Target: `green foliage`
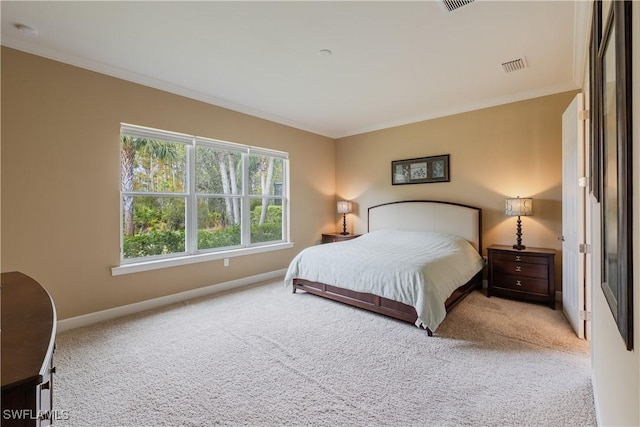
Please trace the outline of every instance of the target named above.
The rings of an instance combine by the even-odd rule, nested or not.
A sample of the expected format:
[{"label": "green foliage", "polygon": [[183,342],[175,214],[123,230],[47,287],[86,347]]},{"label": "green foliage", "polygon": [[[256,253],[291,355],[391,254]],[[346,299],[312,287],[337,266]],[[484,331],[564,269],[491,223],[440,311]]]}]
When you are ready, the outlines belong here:
[{"label": "green foliage", "polygon": [[262,206],[258,205],[253,208],[251,212],[251,241],[254,243],[281,240],[282,238],[282,207],[277,205],[271,205],[267,206],[267,213],[263,224],[259,224],[260,215],[262,211]]},{"label": "green foliage", "polygon": [[185,225],[185,208],[184,199],[172,198],[163,199],[164,202],[162,208],[161,220],[169,229],[173,230],[184,229]]},{"label": "green foliage", "polygon": [[211,229],[220,227],[230,222],[226,214],[224,199],[218,198],[206,198],[198,200],[197,204],[198,214],[197,212],[198,228],[201,229]]},{"label": "green foliage", "polygon": [[222,223],[223,216],[218,211],[212,210],[204,203],[198,203],[198,229],[210,229],[219,227]]},{"label": "green foliage", "polygon": [[185,250],[185,235],[183,230],[179,231],[152,231],[147,233],[132,235],[128,235],[124,236],[123,246],[124,256],[125,259],[184,252]]},{"label": "green foliage", "polygon": [[198,230],[198,250],[206,249],[228,247],[233,246],[237,246],[241,244],[241,231],[239,225],[234,225],[229,227],[214,229],[216,230]]},{"label": "green foliage", "polygon": [[155,229],[156,225],[161,221],[162,212],[155,207],[151,198],[137,198],[134,202],[133,221],[136,230]]},{"label": "green foliage", "polygon": [[[152,205],[141,203],[136,206],[135,215],[136,229],[145,230],[133,235],[125,235],[123,239],[124,258],[126,259],[168,254],[185,252],[185,234],[184,229],[173,230],[167,229],[168,225],[166,219],[171,217],[171,211],[158,210]],[[282,240],[282,206],[268,206],[265,224],[258,225],[261,210],[261,206],[257,206],[252,210],[251,241],[255,243]],[[231,225],[229,226],[198,230],[198,250],[237,246],[241,244],[241,230],[239,225]],[[173,206],[173,209],[181,210],[177,207]],[[214,211],[211,216],[217,216]],[[172,206],[169,202],[168,206]]]},{"label": "green foliage", "polygon": [[251,240],[253,243],[273,241],[280,240],[282,239],[282,223],[265,223],[261,225],[251,225]]},{"label": "green foliage", "polygon": [[133,169],[133,181],[131,189],[138,191],[181,192],[185,191],[186,179],[186,147],[182,144],[178,144],[155,140],[141,140],[136,149],[134,161],[132,165]]},{"label": "green foliage", "polygon": [[[267,214],[265,218],[264,224],[274,223],[281,227],[282,221],[282,207],[277,205],[267,205]],[[252,208],[251,215],[251,224],[258,224],[262,210],[261,204],[259,204]],[[260,200],[257,201],[261,203]]]},{"label": "green foliage", "polygon": [[184,230],[185,226],[185,206],[183,198],[175,197],[159,197],[149,196],[147,197],[135,196],[133,206],[133,219],[135,234],[141,234],[153,231],[172,231]]},{"label": "green foliage", "polygon": [[[152,231],[140,234],[124,236],[124,258],[127,259],[185,252],[185,234],[182,229],[181,231]],[[241,245],[241,232],[239,226],[235,225],[229,227],[212,230],[198,230],[198,250],[235,246]]]}]

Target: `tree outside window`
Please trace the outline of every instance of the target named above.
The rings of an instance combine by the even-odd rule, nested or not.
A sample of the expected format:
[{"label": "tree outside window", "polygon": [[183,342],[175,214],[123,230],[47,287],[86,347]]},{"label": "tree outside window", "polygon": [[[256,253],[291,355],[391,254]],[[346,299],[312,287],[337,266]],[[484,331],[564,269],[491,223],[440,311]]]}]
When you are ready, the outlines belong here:
[{"label": "tree outside window", "polygon": [[231,143],[181,135],[123,124],[121,132],[122,262],[159,257],[178,256],[286,241],[283,210],[286,206],[284,186],[286,182],[286,154]]}]

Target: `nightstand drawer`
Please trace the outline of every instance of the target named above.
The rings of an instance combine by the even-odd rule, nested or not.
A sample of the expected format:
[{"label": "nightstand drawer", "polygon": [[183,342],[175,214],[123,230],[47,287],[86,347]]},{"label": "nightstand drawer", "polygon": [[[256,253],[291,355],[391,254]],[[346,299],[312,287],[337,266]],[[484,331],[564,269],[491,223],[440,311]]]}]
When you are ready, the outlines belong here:
[{"label": "nightstand drawer", "polygon": [[494,260],[511,262],[520,262],[530,264],[539,264],[548,265],[548,261],[547,257],[535,256],[513,253],[496,252],[492,255]]},{"label": "nightstand drawer", "polygon": [[324,244],[328,243],[341,242],[349,240],[356,238],[360,236],[360,234],[354,235],[355,234],[350,234],[346,235],[329,233],[324,233],[326,234],[322,234],[322,238],[321,243]]},{"label": "nightstand drawer", "polygon": [[548,295],[549,291],[549,283],[547,279],[518,276],[505,274],[505,275],[499,274],[494,276],[492,286],[535,294]]},{"label": "nightstand drawer", "polygon": [[548,279],[548,266],[546,264],[532,264],[512,262],[501,261],[493,260],[493,269],[495,274],[502,274],[511,275],[532,277],[544,279]]}]

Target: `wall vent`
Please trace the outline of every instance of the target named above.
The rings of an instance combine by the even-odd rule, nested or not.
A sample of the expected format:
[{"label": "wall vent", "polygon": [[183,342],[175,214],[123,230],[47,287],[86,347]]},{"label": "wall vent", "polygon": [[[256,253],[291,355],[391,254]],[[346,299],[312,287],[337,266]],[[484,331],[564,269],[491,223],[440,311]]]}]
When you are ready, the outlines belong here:
[{"label": "wall vent", "polygon": [[512,72],[523,69],[527,66],[526,60],[523,56],[523,58],[520,58],[502,63],[503,70],[507,73]]},{"label": "wall vent", "polygon": [[447,10],[447,11],[451,12],[475,1],[476,0],[442,0],[442,2]]}]

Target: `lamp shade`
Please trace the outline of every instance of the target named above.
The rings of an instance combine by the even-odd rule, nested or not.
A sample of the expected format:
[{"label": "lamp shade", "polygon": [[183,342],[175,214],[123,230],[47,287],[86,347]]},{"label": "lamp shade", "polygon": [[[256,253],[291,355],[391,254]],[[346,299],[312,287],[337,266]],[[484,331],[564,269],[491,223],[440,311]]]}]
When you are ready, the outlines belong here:
[{"label": "lamp shade", "polygon": [[505,216],[532,216],[532,198],[522,198],[518,197],[516,198],[507,198],[505,201]]},{"label": "lamp shade", "polygon": [[349,201],[338,201],[337,204],[337,212],[341,214],[348,213],[352,212],[352,203]]}]

